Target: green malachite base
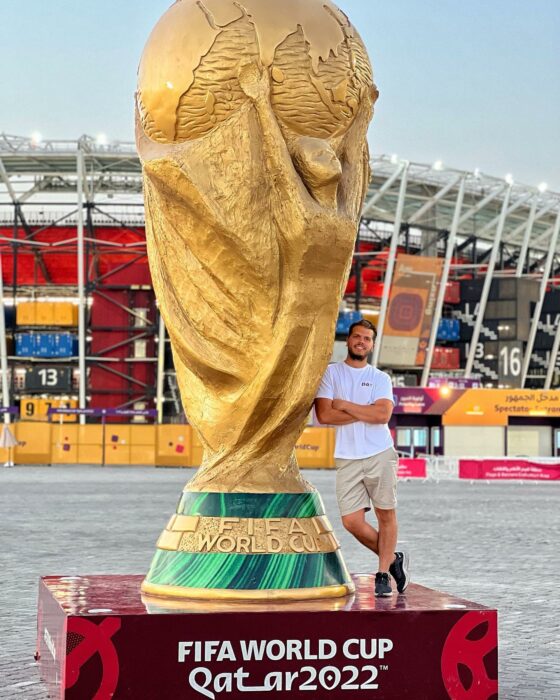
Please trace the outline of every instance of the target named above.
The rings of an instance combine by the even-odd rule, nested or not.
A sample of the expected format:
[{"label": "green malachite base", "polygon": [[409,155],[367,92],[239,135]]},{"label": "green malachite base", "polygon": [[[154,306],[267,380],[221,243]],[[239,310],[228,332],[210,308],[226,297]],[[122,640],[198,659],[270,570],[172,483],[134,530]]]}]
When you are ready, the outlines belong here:
[{"label": "green malachite base", "polygon": [[[142,588],[144,593],[168,597],[268,599],[299,599],[343,596],[353,592],[354,587],[339,550],[324,552],[259,553],[223,552],[191,552],[178,550],[158,549]],[[277,494],[205,493],[184,491],[177,507],[177,515],[228,518],[276,519],[281,518],[311,518],[324,515],[324,507],[318,492]]]},{"label": "green malachite base", "polygon": [[304,518],[325,515],[323,502],[318,492],[265,494],[249,493],[234,493],[196,492],[184,491],[178,503],[177,514],[196,516],[259,518]]},{"label": "green malachite base", "polygon": [[261,590],[320,587],[338,585],[346,582],[346,569],[339,551],[326,553],[260,554],[218,553],[195,553],[158,550],[152,562],[147,581],[155,585],[179,586],[192,588]]}]

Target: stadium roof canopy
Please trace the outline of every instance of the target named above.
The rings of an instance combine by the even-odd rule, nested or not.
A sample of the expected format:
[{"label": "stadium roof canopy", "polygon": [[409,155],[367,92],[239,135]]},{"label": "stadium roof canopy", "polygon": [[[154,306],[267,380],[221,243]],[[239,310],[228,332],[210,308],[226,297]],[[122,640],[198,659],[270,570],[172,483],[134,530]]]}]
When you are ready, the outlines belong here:
[{"label": "stadium roof canopy", "polygon": [[[370,228],[373,223],[394,223],[400,213],[403,225],[422,231],[446,232],[451,229],[460,188],[464,187],[464,198],[458,220],[457,241],[461,244],[473,237],[481,241],[492,242],[500,229],[503,243],[514,248],[528,247],[535,253],[547,252],[554,237],[556,223],[560,216],[560,194],[481,173],[450,169],[439,163],[432,165],[412,163],[388,156],[374,156],[371,161],[372,175],[362,215]],[[82,188],[84,201],[92,208],[94,223],[137,225],[143,224],[143,213],[141,168],[134,144],[129,142],[101,143],[86,135],[75,141],[40,140],[0,134],[0,225],[12,225],[16,211],[30,225],[44,225],[62,221],[67,225],[76,221],[77,193]]]}]

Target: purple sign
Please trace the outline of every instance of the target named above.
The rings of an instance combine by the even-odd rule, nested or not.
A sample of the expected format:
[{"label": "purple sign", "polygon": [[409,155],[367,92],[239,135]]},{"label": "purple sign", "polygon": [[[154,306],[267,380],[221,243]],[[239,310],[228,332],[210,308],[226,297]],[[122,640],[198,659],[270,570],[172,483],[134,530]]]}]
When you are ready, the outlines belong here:
[{"label": "purple sign", "polygon": [[77,415],[100,416],[139,416],[156,417],[158,412],[154,409],[126,409],[110,408],[106,409],[96,408],[49,408],[48,415]]},{"label": "purple sign", "polygon": [[87,415],[92,416],[101,415],[101,409],[91,409],[69,408],[48,408],[48,415],[58,414],[63,415]]},{"label": "purple sign", "polygon": [[443,415],[449,408],[459,397],[463,392],[463,390],[450,387],[446,385],[439,388],[394,388],[393,392],[395,400],[394,414],[411,414],[422,415],[426,414],[437,415]]}]

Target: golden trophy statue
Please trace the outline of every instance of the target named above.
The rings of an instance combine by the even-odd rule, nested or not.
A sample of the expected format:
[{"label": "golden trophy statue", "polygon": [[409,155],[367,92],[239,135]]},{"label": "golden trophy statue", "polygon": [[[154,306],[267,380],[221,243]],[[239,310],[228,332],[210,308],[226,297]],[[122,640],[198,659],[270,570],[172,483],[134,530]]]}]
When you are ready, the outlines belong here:
[{"label": "golden trophy statue", "polygon": [[150,35],[139,66],[137,101],[137,146],[143,164],[147,243],[154,286],[170,339],[185,412],[204,445],[204,459],[194,478],[186,486],[176,511],[158,541],[158,549],[142,588],[145,594],[167,597],[242,599],[300,599],[344,596],[354,589],[318,494],[300,475],[294,451],[331,352],[339,304],[351,262],[357,227],[369,176],[366,134],[377,94],[366,49],[347,17],[329,0],[178,0],[162,17]]}]

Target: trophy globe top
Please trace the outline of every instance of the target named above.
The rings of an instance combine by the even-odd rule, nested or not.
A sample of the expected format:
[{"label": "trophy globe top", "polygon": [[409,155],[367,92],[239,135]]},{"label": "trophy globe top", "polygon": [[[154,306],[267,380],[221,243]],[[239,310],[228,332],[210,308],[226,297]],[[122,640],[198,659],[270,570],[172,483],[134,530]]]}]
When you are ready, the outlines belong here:
[{"label": "trophy globe top", "polygon": [[179,143],[203,137],[239,111],[249,100],[239,81],[240,70],[249,63],[267,69],[270,79],[270,100],[279,123],[287,138],[299,136],[327,139],[343,136],[354,121],[364,91],[375,94],[370,63],[362,40],[345,15],[329,0],[283,0],[280,4],[264,0],[178,0],[163,15],[149,37],[139,65],[137,102],[142,129],[148,138],[159,143]]}]

